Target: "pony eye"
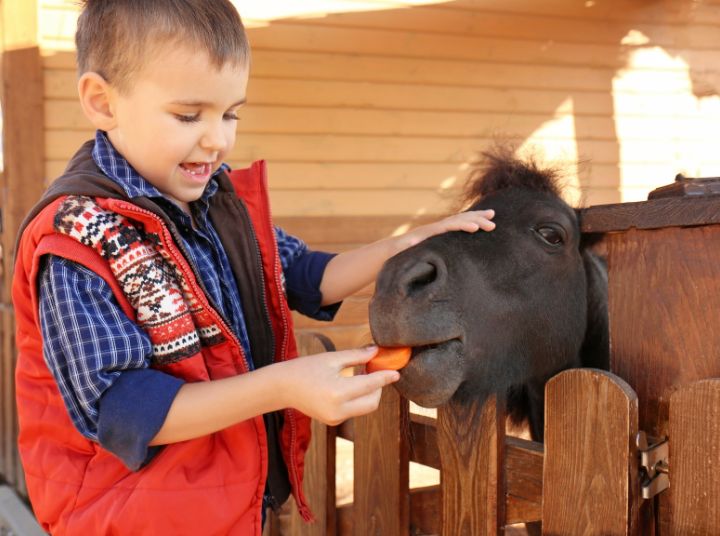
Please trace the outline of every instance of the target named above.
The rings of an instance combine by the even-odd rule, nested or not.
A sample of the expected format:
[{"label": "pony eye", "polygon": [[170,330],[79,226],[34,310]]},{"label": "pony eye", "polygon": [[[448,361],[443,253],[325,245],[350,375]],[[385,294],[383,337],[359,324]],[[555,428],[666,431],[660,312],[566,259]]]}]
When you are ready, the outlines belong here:
[{"label": "pony eye", "polygon": [[542,226],[537,228],[536,227],[536,231],[543,240],[549,244],[554,245],[561,245],[564,241],[562,234],[558,230],[553,227],[546,226]]}]

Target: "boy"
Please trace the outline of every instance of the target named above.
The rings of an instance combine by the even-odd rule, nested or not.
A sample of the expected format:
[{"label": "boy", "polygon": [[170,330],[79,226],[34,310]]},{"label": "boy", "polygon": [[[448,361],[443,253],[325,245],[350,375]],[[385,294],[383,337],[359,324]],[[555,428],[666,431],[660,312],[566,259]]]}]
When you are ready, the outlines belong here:
[{"label": "boy", "polygon": [[241,534],[260,534],[265,505],[278,506],[292,493],[304,518],[311,517],[302,493],[303,456],[309,441],[308,416],[332,424],[376,409],[382,387],[399,379],[395,370],[344,378],[340,370],[367,362],[375,352],[370,348],[296,358],[289,306],[317,318],[331,319],[342,299],[370,283],[386,258],[432,235],[451,230],[491,230],[490,213],[465,213],[338,256],[311,251],[299,240],[271,226],[263,163],[235,172],[222,163],[234,143],[238,110],[245,101],[250,55],[241,20],[227,0],[87,0],[84,4],[77,31],[80,101],[85,114],[97,129],[96,137],[81,148],[28,217],[21,231],[13,289],[19,353],[16,376],[21,452],[29,493],[38,521],[53,534]]}]

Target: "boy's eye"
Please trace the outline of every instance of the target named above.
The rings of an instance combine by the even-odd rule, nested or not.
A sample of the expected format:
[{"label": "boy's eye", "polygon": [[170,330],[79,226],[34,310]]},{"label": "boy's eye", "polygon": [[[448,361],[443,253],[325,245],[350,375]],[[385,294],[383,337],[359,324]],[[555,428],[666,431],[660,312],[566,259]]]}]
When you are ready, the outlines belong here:
[{"label": "boy's eye", "polygon": [[226,120],[235,120],[235,121],[239,120],[239,116],[234,112],[228,112],[224,114],[223,118]]},{"label": "boy's eye", "polygon": [[199,114],[174,114],[177,119],[182,122],[192,123],[193,122],[197,122],[199,119]]}]

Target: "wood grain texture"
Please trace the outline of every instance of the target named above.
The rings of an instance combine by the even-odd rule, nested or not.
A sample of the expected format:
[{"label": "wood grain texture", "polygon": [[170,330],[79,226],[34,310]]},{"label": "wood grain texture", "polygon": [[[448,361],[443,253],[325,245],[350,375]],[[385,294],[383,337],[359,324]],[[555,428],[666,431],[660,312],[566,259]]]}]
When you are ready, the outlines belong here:
[{"label": "wood grain texture", "polygon": [[544,451],[543,444],[513,437],[506,437],[505,453],[506,509],[506,515],[505,524],[514,524],[541,520],[542,514],[542,502]]},{"label": "wood grain texture", "polygon": [[[409,532],[414,536],[438,534],[440,530],[441,516],[440,512],[441,506],[441,495],[439,486],[430,486],[409,490],[410,513],[409,517],[410,521]],[[337,527],[336,535],[341,536],[349,536],[354,534],[354,506],[352,502],[338,507],[337,512]]]},{"label": "wood grain texture", "polygon": [[42,62],[36,41],[37,21],[37,3],[18,0],[6,0],[0,4],[0,34],[2,55],[0,97],[2,103],[3,125],[2,147],[4,168],[0,176],[1,237],[0,250],[2,269],[0,276],[1,355],[0,362],[0,479],[4,479],[22,494],[26,493],[24,479],[17,449],[17,419],[15,403],[14,373],[16,353],[14,336],[15,318],[11,302],[11,284],[15,255],[15,242],[18,229],[27,212],[40,196],[43,189],[43,179],[45,150],[43,130],[43,105]]},{"label": "wood grain texture", "polygon": [[441,484],[443,500],[442,506],[443,518],[441,535],[446,536],[482,536],[502,533],[505,517],[504,484],[502,474],[505,417],[503,403],[498,403],[496,395],[492,395],[482,406],[475,402],[465,405],[458,404],[452,401],[438,409],[438,446],[440,451],[442,466]]},{"label": "wood grain texture", "polygon": [[543,535],[616,535],[637,534],[638,475],[638,463],[632,447],[638,428],[638,399],[628,384],[611,373],[592,369],[577,369],[563,372],[551,379],[546,386],[545,433],[545,462],[543,480]]},{"label": "wood grain texture", "polygon": [[[611,370],[629,383],[639,396],[639,426],[651,436],[664,437],[668,435],[668,404],[672,392],[683,385],[707,378],[720,377],[720,332],[716,328],[720,299],[720,226],[716,223],[720,209],[720,199],[715,196],[704,199],[660,199],[627,207],[626,220],[635,226],[676,225],[671,227],[648,229],[631,228],[607,233],[605,239],[608,261]],[[670,512],[675,490],[672,486],[653,501],[644,501],[640,506],[643,528],[652,531],[656,519],[660,522],[657,529],[664,535],[670,530]],[[612,213],[621,209],[609,208]],[[664,215],[662,207],[669,208]],[[621,230],[628,225],[616,226]]]},{"label": "wood grain texture", "polygon": [[640,400],[640,427],[651,435],[659,437],[667,435],[667,409],[670,393],[681,385],[705,378],[720,377],[720,333],[717,329],[717,313],[720,309],[720,224],[696,227],[635,230],[610,235],[608,239],[610,335],[611,341],[611,370],[632,385]]},{"label": "wood grain texture", "polygon": [[398,424],[409,422],[407,400],[401,398],[394,388],[388,387],[383,390],[380,406],[376,412],[354,419],[354,481],[353,534],[359,536],[407,535],[409,528],[409,480],[408,439],[404,428]]},{"label": "wood grain texture", "polygon": [[669,459],[672,496],[670,522],[670,534],[694,536],[717,534],[720,529],[720,480],[714,474],[720,462],[720,378],[695,382],[680,388],[670,397],[670,420],[669,427],[670,449]]},{"label": "wood grain texture", "polygon": [[626,231],[632,228],[647,229],[670,227],[679,227],[715,224],[720,223],[720,196],[715,195],[706,197],[669,199],[657,199],[643,202],[599,205],[584,209],[580,212],[581,228],[583,232],[592,233]]}]

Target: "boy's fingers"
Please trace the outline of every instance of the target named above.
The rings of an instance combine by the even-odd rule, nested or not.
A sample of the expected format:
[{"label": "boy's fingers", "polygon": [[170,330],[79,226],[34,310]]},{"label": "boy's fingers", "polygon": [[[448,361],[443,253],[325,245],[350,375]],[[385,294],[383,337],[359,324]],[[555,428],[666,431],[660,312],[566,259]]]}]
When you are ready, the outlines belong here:
[{"label": "boy's fingers", "polygon": [[395,382],[400,378],[399,372],[391,370],[382,370],[367,374],[360,374],[347,379],[345,394],[346,394],[348,401],[354,399],[366,396],[372,393],[379,392],[385,386]]},{"label": "boy's fingers", "polygon": [[362,348],[335,352],[338,359],[338,363],[341,368],[345,368],[366,363],[376,355],[378,351],[378,346],[373,345]]},{"label": "boy's fingers", "polygon": [[473,215],[473,216],[477,215],[483,218],[492,219],[495,215],[495,211],[492,209],[483,209],[485,210],[480,210],[468,211],[463,214]]},{"label": "boy's fingers", "polygon": [[378,408],[382,392],[377,390],[370,393],[347,402],[344,406],[344,412],[347,418],[355,417],[367,414],[374,411]]},{"label": "boy's fingers", "polygon": [[492,209],[485,209],[487,210],[476,211],[482,214],[485,218],[492,219],[495,215],[495,211]]},{"label": "boy's fingers", "polygon": [[487,220],[483,220],[478,224],[480,228],[484,230],[485,231],[490,231],[494,229],[495,229],[496,225],[493,221]]},{"label": "boy's fingers", "polygon": [[470,224],[475,227],[473,228],[464,229],[472,232],[481,229],[488,231],[493,230],[496,226],[495,222],[490,221],[495,215],[494,210],[490,209],[486,210],[465,212],[470,218]]}]

